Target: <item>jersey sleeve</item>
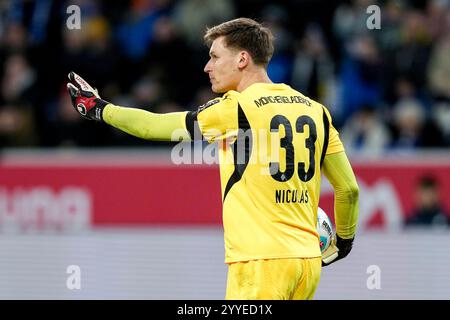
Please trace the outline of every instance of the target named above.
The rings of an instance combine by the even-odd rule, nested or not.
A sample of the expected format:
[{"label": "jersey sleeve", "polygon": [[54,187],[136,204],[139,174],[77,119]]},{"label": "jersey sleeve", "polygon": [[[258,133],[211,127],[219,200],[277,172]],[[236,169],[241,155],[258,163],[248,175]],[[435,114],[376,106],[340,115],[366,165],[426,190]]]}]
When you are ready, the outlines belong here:
[{"label": "jersey sleeve", "polygon": [[335,216],[336,232],[341,238],[346,239],[353,238],[357,230],[359,207],[359,189],[356,178],[345,152],[342,152],[330,155],[325,157],[324,166],[324,174],[333,187],[335,192],[334,198]]},{"label": "jersey sleeve", "polygon": [[114,105],[110,103],[105,106],[103,113],[103,120],[108,124],[127,133],[143,139],[158,141],[177,141],[189,139],[189,134],[183,121],[186,117],[187,112],[176,112],[160,114],[153,113],[145,110],[134,108],[128,108]]},{"label": "jersey sleeve", "polygon": [[344,147],[342,141],[340,140],[338,131],[335,129],[332,123],[332,119],[330,114],[326,107],[323,107],[324,112],[328,119],[329,123],[329,139],[326,154],[332,154],[344,151]]},{"label": "jersey sleeve", "polygon": [[197,120],[200,131],[203,137],[210,143],[230,137],[235,135],[238,127],[238,119],[237,112],[238,100],[234,93],[228,92],[223,97],[214,99],[199,107],[197,111]]}]

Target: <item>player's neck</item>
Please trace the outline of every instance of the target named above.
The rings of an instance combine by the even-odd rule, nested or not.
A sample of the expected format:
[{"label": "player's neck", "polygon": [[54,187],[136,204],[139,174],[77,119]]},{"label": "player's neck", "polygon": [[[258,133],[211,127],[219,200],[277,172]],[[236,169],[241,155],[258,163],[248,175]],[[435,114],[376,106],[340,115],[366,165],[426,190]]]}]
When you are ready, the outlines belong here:
[{"label": "player's neck", "polygon": [[253,84],[258,83],[272,83],[272,82],[268,76],[266,70],[264,69],[260,69],[252,72],[249,72],[243,76],[237,87],[236,91],[241,92]]}]

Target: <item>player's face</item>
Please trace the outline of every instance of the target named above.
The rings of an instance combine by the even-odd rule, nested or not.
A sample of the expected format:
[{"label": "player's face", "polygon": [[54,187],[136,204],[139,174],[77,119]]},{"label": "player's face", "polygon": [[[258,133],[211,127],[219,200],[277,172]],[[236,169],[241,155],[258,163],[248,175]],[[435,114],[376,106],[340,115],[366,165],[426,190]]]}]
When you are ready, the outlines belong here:
[{"label": "player's face", "polygon": [[219,37],[212,43],[209,54],[210,58],[204,69],[205,72],[208,73],[212,87],[212,91],[216,93],[222,93],[236,89],[239,82],[240,73],[238,66],[240,58],[239,51],[225,46],[223,37]]}]

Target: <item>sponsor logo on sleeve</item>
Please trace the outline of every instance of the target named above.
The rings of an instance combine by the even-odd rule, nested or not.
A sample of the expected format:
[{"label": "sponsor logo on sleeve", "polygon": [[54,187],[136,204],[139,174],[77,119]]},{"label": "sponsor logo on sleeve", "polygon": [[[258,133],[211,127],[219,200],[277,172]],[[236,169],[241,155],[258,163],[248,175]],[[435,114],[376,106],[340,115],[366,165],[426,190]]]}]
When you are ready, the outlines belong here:
[{"label": "sponsor logo on sleeve", "polygon": [[202,111],[209,107],[218,103],[222,100],[220,99],[215,99],[211,100],[204,104],[198,108],[198,112]]}]

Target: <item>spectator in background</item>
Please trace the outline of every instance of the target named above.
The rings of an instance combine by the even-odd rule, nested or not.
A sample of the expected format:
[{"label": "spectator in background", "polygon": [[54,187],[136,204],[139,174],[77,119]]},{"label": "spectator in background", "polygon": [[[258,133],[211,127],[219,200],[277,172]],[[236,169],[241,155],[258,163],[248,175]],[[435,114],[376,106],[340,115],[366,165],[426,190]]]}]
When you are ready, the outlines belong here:
[{"label": "spectator in background", "polygon": [[23,102],[30,104],[34,101],[37,88],[36,87],[36,74],[33,68],[32,68],[23,54],[13,54],[8,57],[5,62],[5,69],[1,84],[1,95],[4,101],[12,103],[17,102]]},{"label": "spectator in background", "polygon": [[204,47],[201,39],[205,30],[205,26],[211,26],[229,19],[235,15],[235,9],[233,1],[229,0],[223,0],[219,1],[215,0],[186,0],[184,1],[180,1],[175,5],[173,18],[176,26],[181,35],[193,49],[199,52],[204,52]]},{"label": "spectator in background", "polygon": [[132,1],[131,5],[124,19],[117,29],[117,39],[126,58],[137,61],[144,58],[150,46],[153,39],[153,32],[154,24],[161,15],[165,8],[167,1],[156,1],[144,0],[142,1]]},{"label": "spectator in background", "polygon": [[146,60],[146,56],[153,42],[154,29],[156,21],[170,10],[170,1],[164,0],[150,1],[152,0],[144,0],[140,1],[132,1],[129,9],[124,16],[123,21],[121,21],[115,31],[117,41],[120,49],[119,51],[123,60],[120,64],[120,78],[122,89],[128,91],[131,84],[142,76],[145,71]]},{"label": "spectator in background", "polygon": [[88,128],[84,126],[84,123],[75,117],[73,115],[71,108],[71,101],[61,91],[57,101],[51,103],[50,108],[55,109],[55,114],[48,119],[49,123],[48,124],[49,129],[54,131],[53,135],[50,136],[52,144],[56,144],[67,147],[70,146],[76,146],[85,145],[84,141],[87,141],[91,131],[89,130],[83,130]]},{"label": "spectator in background", "polygon": [[304,93],[304,94],[325,104],[327,99],[330,95],[330,91],[334,90],[332,87],[334,80],[334,64],[328,51],[322,30],[319,25],[311,25],[306,28],[304,35],[296,49],[293,65],[293,69],[291,82],[293,87]]},{"label": "spectator in background", "polygon": [[446,35],[447,31],[448,33],[449,22],[447,18],[449,6],[449,0],[431,0],[427,2],[425,10],[426,14],[426,22],[428,26],[428,29],[431,35],[433,40],[436,40]]},{"label": "spectator in background", "polygon": [[416,103],[421,105],[426,112],[427,116],[429,115],[429,110],[432,104],[428,95],[424,94],[424,90],[418,90],[413,82],[409,78],[405,77],[400,77],[393,83],[393,89],[395,92],[394,106],[402,101],[415,101]]},{"label": "spectator in background", "polygon": [[[146,59],[150,69],[149,73],[157,79],[166,90],[168,95],[179,104],[184,105],[189,105],[192,95],[198,88],[200,83],[204,82],[204,77],[192,61],[195,61],[194,53],[183,37],[181,37],[170,17],[165,16],[158,19],[155,24],[153,37],[154,41],[150,49]],[[180,81],[179,74],[190,74],[190,81]],[[179,58],[182,54],[182,59]]]},{"label": "spectator in background", "polygon": [[27,106],[17,104],[13,105],[4,105],[0,107],[0,147],[26,147],[33,146],[37,143],[36,138],[34,124],[34,120],[32,112]]},{"label": "spectator in background", "polygon": [[351,4],[345,3],[340,4],[334,13],[333,22],[333,30],[337,38],[340,43],[345,43],[351,40],[355,36],[362,33],[367,32],[367,27],[366,23],[367,19],[367,15],[366,11],[369,6],[373,4],[371,0],[352,0]]},{"label": "spectator in background", "polygon": [[391,55],[399,47],[401,43],[402,27],[402,22],[404,18],[406,6],[403,1],[399,0],[389,0],[383,9],[383,13],[381,16],[381,24],[384,32],[381,32],[376,35],[379,42],[380,48],[383,52],[383,58],[385,53]]},{"label": "spectator in background", "polygon": [[118,60],[116,55],[110,53],[116,51],[110,40],[110,27],[107,21],[101,16],[95,16],[86,21],[83,30],[86,42],[86,49],[83,55],[83,59],[87,66],[86,73],[96,80],[98,85],[102,87],[110,83],[113,78],[117,76],[117,68]]},{"label": "spectator in background", "polygon": [[390,104],[394,103],[396,98],[395,95],[395,83],[399,77],[396,67],[397,51],[401,47],[403,38],[402,34],[403,30],[403,24],[408,11],[405,3],[401,0],[389,0],[383,9],[381,17],[382,32],[377,32],[375,35],[380,49],[380,53],[383,59],[383,79],[382,83],[383,91],[383,100]]},{"label": "spectator in background", "polygon": [[272,4],[264,7],[261,13],[262,18],[266,26],[271,29],[275,37],[274,44],[276,49],[270,62],[268,68],[268,76],[276,83],[284,83],[289,81],[291,76],[293,55],[291,48],[291,44],[293,40],[290,30],[285,27],[289,17],[285,8],[279,5]]},{"label": "spectator in background", "polygon": [[392,147],[399,149],[408,149],[436,147],[440,147],[444,146],[443,134],[432,120],[427,118],[424,108],[417,100],[411,99],[403,99],[394,106],[393,115],[393,125],[392,129],[393,141]]},{"label": "spectator in background", "polygon": [[415,202],[416,200],[415,207],[413,211],[406,220],[405,224],[407,227],[414,226],[446,226],[450,225],[450,221],[449,217],[441,205],[438,181],[432,176],[423,176],[418,182],[416,187]]},{"label": "spectator in background", "polygon": [[402,30],[402,40],[401,45],[396,51],[394,64],[390,66],[395,72],[397,78],[401,76],[407,77],[409,79],[413,82],[416,88],[421,88],[426,86],[426,72],[432,42],[432,35],[426,23],[426,18],[424,14],[417,10],[410,10],[405,15]]},{"label": "spectator in background", "polygon": [[[446,33],[442,35],[434,46],[432,51],[427,70],[428,85],[432,95],[437,99],[450,101],[450,26],[449,26]],[[449,21],[448,25],[450,25],[450,11],[447,16],[447,20]]]},{"label": "spectator in background", "polygon": [[0,39],[2,38],[5,31],[7,16],[9,8],[9,3],[6,1],[0,1]]},{"label": "spectator in background", "polygon": [[36,75],[34,71],[23,54],[18,53],[8,56],[4,63],[4,73],[1,80],[0,97],[0,145],[13,147],[16,146],[30,146],[36,144],[36,138],[34,134],[34,119],[33,115],[32,104],[36,97]]},{"label": "spectator in background", "polygon": [[383,153],[389,146],[391,142],[391,137],[388,129],[377,114],[375,107],[367,105],[358,110],[345,124],[341,132],[341,137],[346,147],[349,152],[355,151],[362,154],[370,156],[379,155]]},{"label": "spectator in background", "polygon": [[393,89],[395,97],[393,103],[392,110],[386,110],[384,117],[385,122],[391,125],[392,134],[394,139],[392,145],[395,148],[406,149],[404,148],[438,147],[444,144],[441,130],[436,124],[431,116],[432,107],[432,103],[429,96],[422,90],[417,90],[416,86],[412,80],[404,76],[397,78],[393,85]]},{"label": "spectator in background", "polygon": [[393,133],[393,142],[392,146],[395,148],[404,149],[413,149],[418,147],[420,136],[425,119],[425,114],[423,106],[418,101],[411,99],[405,99],[400,101],[394,106],[393,115],[393,125],[392,129]]},{"label": "spectator in background", "polygon": [[380,101],[381,95],[381,58],[379,54],[378,48],[373,38],[368,35],[359,35],[352,40],[347,49],[347,55],[342,66],[340,78],[342,89],[342,107],[340,111],[339,119],[342,121],[344,117],[349,117],[360,108],[366,104],[375,105]]},{"label": "spectator in background", "polygon": [[133,86],[131,92],[131,99],[130,104],[139,106],[141,108],[146,110],[155,112],[155,106],[160,104],[165,95],[161,86],[160,82],[156,81],[152,76],[146,76],[139,79]]},{"label": "spectator in background", "polygon": [[445,102],[443,101],[437,103],[433,106],[433,110],[432,115],[433,115],[433,119],[440,129],[444,137],[446,147],[450,147],[450,101]]},{"label": "spectator in background", "polygon": [[5,51],[5,54],[8,54],[18,52],[24,52],[28,47],[28,40],[29,35],[27,29],[22,24],[18,23],[10,23],[6,25],[4,34],[3,35],[2,51]]},{"label": "spectator in background", "polygon": [[77,30],[70,30],[64,26],[62,29],[62,48],[59,59],[60,67],[65,70],[71,65],[75,65],[82,70],[86,69],[82,58],[86,49],[87,41],[86,34],[81,31],[85,29]]}]

